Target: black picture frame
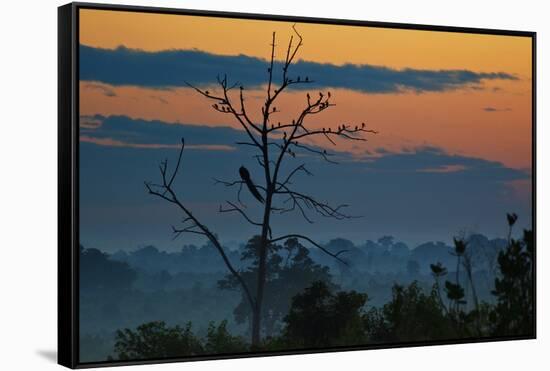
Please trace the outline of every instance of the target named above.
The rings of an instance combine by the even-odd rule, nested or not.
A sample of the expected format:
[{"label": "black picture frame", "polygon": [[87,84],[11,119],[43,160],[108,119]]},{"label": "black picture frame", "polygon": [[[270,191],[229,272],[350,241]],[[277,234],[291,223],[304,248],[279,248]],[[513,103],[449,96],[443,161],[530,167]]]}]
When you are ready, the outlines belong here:
[{"label": "black picture frame", "polygon": [[337,347],[322,349],[307,349],[282,351],[244,353],[227,355],[197,356],[163,359],[154,359],[130,361],[112,361],[85,363],[79,362],[79,201],[79,121],[79,9],[91,9],[162,14],[187,15],[262,20],[291,21],[309,23],[374,27],[442,32],[516,36],[530,38],[532,43],[532,219],[535,246],[535,274],[533,282],[533,289],[536,294],[536,111],[536,32],[397,23],[290,16],[182,9],[87,3],[77,2],[58,7],[58,363],[69,368],[79,368],[147,364],[250,357],[348,351],[387,348],[392,348],[534,339],[536,338],[536,296],[535,294],[533,334],[529,336],[512,336],[463,339],[450,339],[446,341],[434,341]]}]

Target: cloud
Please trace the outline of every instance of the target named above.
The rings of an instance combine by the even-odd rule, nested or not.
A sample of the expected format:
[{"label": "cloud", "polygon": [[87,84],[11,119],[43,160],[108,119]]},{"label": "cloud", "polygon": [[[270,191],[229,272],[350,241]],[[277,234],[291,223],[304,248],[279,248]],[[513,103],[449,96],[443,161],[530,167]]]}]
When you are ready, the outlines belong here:
[{"label": "cloud", "polygon": [[483,111],[488,112],[504,112],[511,111],[511,108],[498,108],[487,106],[489,107],[486,107],[482,108]]},{"label": "cloud", "polygon": [[[439,179],[459,179],[464,182],[488,181],[494,184],[530,178],[529,170],[508,168],[499,162],[468,156],[448,153],[442,148],[430,146],[407,148],[397,152],[380,147],[362,155],[355,155],[345,152],[332,151],[339,164],[331,170],[336,173],[349,171],[351,177],[370,176],[388,176],[409,179],[423,179],[435,177]],[[244,135],[242,131],[228,127],[209,127],[200,125],[168,123],[161,121],[150,121],[122,116],[81,116],[80,142],[99,146],[118,148],[171,150],[180,148],[180,138],[185,138],[186,149],[232,152],[242,160],[253,158],[253,150],[247,146],[238,146],[235,142],[243,142]],[[299,159],[306,162],[313,173],[323,172],[327,164],[318,156],[297,150]],[[232,162],[228,157],[219,160]],[[338,177],[347,177],[342,174]]]},{"label": "cloud", "polygon": [[[84,135],[80,135],[80,142],[91,143],[101,146],[114,147],[119,147],[141,149],[177,149],[181,148],[181,144],[169,144],[147,143],[133,143],[117,140],[113,138],[96,138]],[[235,150],[235,147],[224,145],[208,145],[206,144],[202,145],[186,145],[185,150],[204,150],[227,151]]]},{"label": "cloud", "polygon": [[[293,179],[293,187],[334,205],[349,204],[348,213],[365,217],[339,223],[312,215],[315,223],[310,225],[297,212],[273,216],[278,231],[283,234],[297,231],[324,240],[340,236],[363,241],[368,233],[397,235],[404,239],[412,238],[429,239],[449,238],[461,228],[474,226],[484,233],[501,233],[505,226],[504,214],[514,210],[528,225],[531,208],[529,198],[531,176],[528,169],[513,169],[495,161],[458,154],[450,154],[445,149],[433,147],[412,147],[398,152],[377,148],[374,155],[361,157],[343,156],[338,165],[327,163],[316,157],[287,159],[281,173],[284,178],[292,168],[304,162],[314,176],[298,176]],[[81,127],[80,159],[82,234],[83,241],[95,241],[106,248],[120,249],[115,241],[120,241],[123,232],[125,247],[135,247],[147,241],[165,246],[170,243],[170,226],[180,218],[180,214],[145,193],[143,182],[159,180],[158,164],[167,158],[172,167],[177,154],[174,149],[183,135],[187,144],[198,149],[209,149],[213,146],[231,146],[243,137],[243,133],[231,128],[172,124],[159,121],[134,120],[123,116],[92,116],[100,125],[93,129]],[[253,178],[261,180],[262,172],[249,147],[235,146],[234,150],[197,150],[184,152],[182,170],[175,181],[178,192],[198,215],[223,238],[242,241],[257,231],[242,224],[242,219],[218,214],[218,205],[226,200],[235,200],[237,189],[216,185],[212,178],[231,180],[239,179],[238,169],[242,165],[248,168]],[[242,201],[250,207],[251,216],[261,216],[249,194],[242,192]],[[521,195],[513,186],[522,184]],[[287,197],[280,197],[275,201],[280,205]]]},{"label": "cloud", "polygon": [[485,179],[494,182],[503,182],[529,178],[530,176],[528,172],[524,170],[515,169],[506,167],[502,163],[479,158],[456,154],[450,154],[443,149],[437,147],[425,146],[406,150],[401,152],[395,152],[385,151],[381,157],[369,158],[365,164],[364,171],[376,173],[396,173],[409,178],[413,176],[438,176],[459,177],[465,179]]},{"label": "cloud", "polygon": [[[193,84],[203,86],[215,84],[217,76],[225,74],[233,81],[237,81],[249,88],[259,87],[266,82],[268,64],[265,60],[244,55],[228,56],[218,55],[196,50],[169,50],[157,52],[150,52],[122,47],[115,49],[103,49],[80,45],[80,80],[98,81],[114,85],[133,85],[157,88],[168,88],[185,86],[186,81]],[[295,85],[295,87],[310,88],[330,87],[350,89],[367,93],[394,93],[406,91],[422,92],[445,91],[469,87],[480,88],[483,80],[517,80],[516,76],[501,72],[475,72],[467,70],[445,70],[395,69],[383,66],[346,64],[341,66],[300,60],[293,65],[290,74],[291,78],[298,76],[307,77],[316,83]],[[282,66],[278,61],[274,68],[280,72]]]},{"label": "cloud", "polygon": [[180,139],[184,136],[187,149],[222,151],[230,151],[235,149],[234,143],[242,138],[242,132],[228,127],[213,128],[197,125],[169,123],[161,121],[150,121],[130,118],[125,116],[110,116],[94,115],[94,116],[80,116],[80,141],[108,147],[122,147],[142,149],[180,149]]},{"label": "cloud", "polygon": [[454,172],[463,171],[467,169],[466,166],[458,164],[455,164],[451,165],[442,165],[438,167],[432,168],[426,168],[417,170],[418,172],[435,173],[447,173]]},{"label": "cloud", "polygon": [[82,131],[83,130],[88,130],[95,129],[99,128],[102,124],[104,119],[100,116],[80,116],[79,124]]},{"label": "cloud", "polygon": [[168,101],[165,99],[159,96],[154,95],[150,95],[152,96],[149,96],[149,98],[160,101],[160,102],[164,104],[168,104]]},{"label": "cloud", "polygon": [[103,84],[91,83],[87,83],[83,85],[85,89],[99,90],[102,94],[108,97],[116,97],[117,95],[113,90]]},{"label": "cloud", "polygon": [[[246,135],[244,131],[229,127],[211,127],[198,124],[180,123],[174,123],[155,120],[133,119],[126,116],[106,116],[105,115],[80,116],[80,141],[107,147],[120,147],[150,149],[179,149],[181,137],[185,139],[186,149],[197,149],[219,151],[231,151],[239,147],[250,152],[249,146],[238,146],[237,142],[246,142]],[[348,160],[353,157],[349,153],[330,150],[332,160]],[[318,157],[318,155],[305,151],[296,151],[298,157]],[[324,149],[310,144],[311,149],[321,151]],[[270,148],[278,153],[279,148]],[[282,135],[277,141],[282,142]]]}]

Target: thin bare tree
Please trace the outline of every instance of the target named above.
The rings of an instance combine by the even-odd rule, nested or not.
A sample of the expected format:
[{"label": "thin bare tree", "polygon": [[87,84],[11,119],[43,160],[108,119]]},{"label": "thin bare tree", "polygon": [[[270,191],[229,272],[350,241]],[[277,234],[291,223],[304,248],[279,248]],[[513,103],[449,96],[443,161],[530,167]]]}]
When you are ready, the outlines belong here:
[{"label": "thin bare tree", "polygon": [[[309,92],[305,94],[305,105],[291,121],[277,124],[271,119],[273,114],[280,112],[275,103],[282,93],[291,86],[306,85],[315,82],[307,76],[291,76],[291,66],[303,44],[303,38],[292,25],[294,35],[290,36],[283,63],[275,60],[276,32],[272,33],[271,54],[268,64],[265,100],[262,106],[260,120],[253,120],[246,107],[245,88],[239,83],[230,84],[226,75],[217,78],[218,87],[215,92],[187,83],[196,92],[212,102],[212,108],[235,119],[243,130],[247,139],[236,144],[253,148],[258,151],[254,156],[263,174],[259,182],[254,182],[247,168],[241,167],[239,178],[231,180],[216,179],[216,183],[237,189],[237,202],[226,201],[219,209],[220,213],[237,213],[248,223],[259,228],[258,275],[254,292],[246,283],[239,272],[231,263],[217,236],[200,220],[192,212],[174,191],[173,182],[180,168],[185,143],[183,139],[177,162],[173,170],[169,172],[167,159],[160,164],[161,183],[145,182],[148,192],[167,201],[180,209],[185,218],[181,227],[172,227],[175,237],[185,233],[201,235],[207,238],[218,251],[231,274],[237,279],[251,307],[252,317],[251,345],[253,349],[259,347],[261,342],[261,329],[262,307],[266,278],[266,260],[269,246],[274,243],[291,238],[303,240],[343,263],[348,264],[339,256],[345,251],[331,252],[308,236],[297,233],[273,236],[271,215],[298,212],[307,222],[312,223],[311,213],[338,220],[354,218],[343,211],[348,205],[333,206],[306,193],[295,190],[292,185],[294,177],[301,173],[311,175],[304,162],[285,172],[282,165],[289,156],[295,159],[298,152],[318,156],[326,161],[333,162],[333,154],[313,144],[310,139],[316,137],[325,138],[331,145],[336,145],[335,137],[355,141],[366,141],[364,134],[377,133],[363,124],[340,124],[334,127],[318,128],[308,128],[306,119],[334,106],[330,92],[319,92],[313,97]],[[262,220],[255,220],[250,216],[240,198],[243,186],[247,187],[262,209]],[[274,67],[280,67],[281,79],[276,84]]]}]

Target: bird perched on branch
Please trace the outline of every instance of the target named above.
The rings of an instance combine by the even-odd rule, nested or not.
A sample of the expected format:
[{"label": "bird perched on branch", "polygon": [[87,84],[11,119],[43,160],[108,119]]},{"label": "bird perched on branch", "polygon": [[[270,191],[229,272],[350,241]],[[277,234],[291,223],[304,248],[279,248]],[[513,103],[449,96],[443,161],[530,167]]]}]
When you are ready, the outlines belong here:
[{"label": "bird perched on branch", "polygon": [[254,184],[251,179],[249,171],[243,166],[241,166],[239,170],[239,173],[241,178],[245,183],[251,193],[260,203],[264,203],[264,199],[263,198]]}]

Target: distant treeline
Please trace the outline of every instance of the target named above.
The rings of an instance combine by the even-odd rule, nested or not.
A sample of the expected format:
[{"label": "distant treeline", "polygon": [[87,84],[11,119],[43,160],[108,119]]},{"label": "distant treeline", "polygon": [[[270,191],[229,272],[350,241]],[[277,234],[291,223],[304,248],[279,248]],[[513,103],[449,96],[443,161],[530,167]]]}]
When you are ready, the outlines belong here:
[{"label": "distant treeline", "polygon": [[[499,298],[495,293],[495,281],[501,274],[501,256],[511,247],[506,239],[489,239],[477,233],[461,240],[467,247],[467,271],[463,260],[457,263],[456,240],[453,247],[440,242],[424,243],[412,249],[388,236],[358,246],[343,238],[331,240],[323,246],[333,252],[345,250],[342,263],[316,249],[308,249],[292,239],[271,248],[269,264],[273,276],[267,282],[268,299],[263,331],[265,349],[361,344],[368,342],[385,342],[495,335],[497,331],[489,318],[498,304]],[[202,354],[222,351],[227,348],[232,352],[249,350],[245,340],[250,330],[248,307],[216,251],[210,246],[186,245],[178,252],[166,252],[150,246],[131,251],[120,251],[110,255],[95,249],[81,248],[80,270],[81,300],[81,356],[83,361],[105,360],[109,356],[128,359],[138,357],[128,349],[141,346],[128,339],[142,338],[139,331],[195,345],[192,351],[182,351],[180,346],[170,345],[178,355]],[[255,274],[255,239],[251,239],[237,249],[226,249],[228,256],[253,286]],[[318,326],[324,320],[332,322],[344,315],[354,317],[337,320],[351,323],[329,330]],[[306,321],[321,316],[315,327],[326,335],[308,333]],[[308,312],[323,305],[327,306],[321,314]],[[408,311],[415,320],[410,322],[401,316]],[[221,351],[215,351],[211,342],[220,342]],[[360,329],[351,333],[346,332],[346,327]],[[524,250],[527,243],[525,239],[520,241]],[[310,308],[315,299],[322,301]],[[476,327],[470,326],[473,319]]]},{"label": "distant treeline", "polygon": [[[328,250],[334,252],[346,250],[342,257],[350,263],[349,270],[358,272],[381,273],[392,273],[416,271],[423,273],[429,273],[431,264],[434,260],[439,261],[443,264],[449,264],[454,260],[449,253],[453,247],[442,242],[427,242],[411,248],[403,242],[397,242],[393,236],[384,236],[376,241],[368,240],[363,244],[357,246],[349,240],[342,238],[333,239],[324,245]],[[120,250],[109,256],[114,260],[128,263],[131,267],[150,273],[165,271],[171,274],[184,273],[208,273],[225,272],[226,267],[216,250],[208,243],[202,246],[190,245],[184,245],[180,251],[169,252],[161,250],[152,245],[130,251]],[[475,270],[493,269],[497,253],[506,246],[506,240],[501,238],[489,239],[481,234],[473,234],[468,237],[470,248],[474,257],[480,264]],[[311,255],[314,261],[334,269],[338,267],[338,262],[317,249],[311,248]],[[229,258],[236,266],[243,267],[240,258],[241,252],[247,246],[244,242],[236,249],[225,248]]]}]

